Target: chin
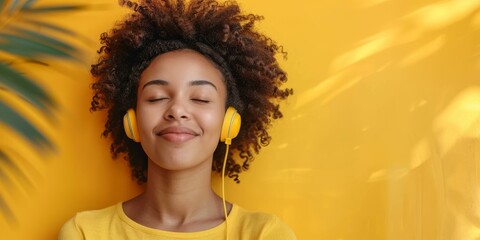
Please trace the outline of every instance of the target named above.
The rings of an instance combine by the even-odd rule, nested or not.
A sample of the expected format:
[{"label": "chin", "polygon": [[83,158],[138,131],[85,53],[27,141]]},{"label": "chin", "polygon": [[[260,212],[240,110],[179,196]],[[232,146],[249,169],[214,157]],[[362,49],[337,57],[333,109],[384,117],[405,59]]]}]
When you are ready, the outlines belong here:
[{"label": "chin", "polygon": [[[212,158],[199,158],[198,155],[194,156],[188,156],[184,154],[178,155],[173,154],[169,154],[168,159],[164,157],[160,157],[156,159],[151,159],[151,163],[150,161],[149,164],[153,164],[162,169],[170,171],[179,171],[186,170],[201,166],[208,165],[208,168],[211,170]],[[200,159],[206,159],[204,160],[198,160]]]}]

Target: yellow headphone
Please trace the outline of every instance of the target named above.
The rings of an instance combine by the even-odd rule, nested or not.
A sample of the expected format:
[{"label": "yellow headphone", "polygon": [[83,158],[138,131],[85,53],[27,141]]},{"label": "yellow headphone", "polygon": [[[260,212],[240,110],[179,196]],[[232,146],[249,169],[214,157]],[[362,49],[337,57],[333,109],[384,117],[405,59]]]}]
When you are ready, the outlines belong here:
[{"label": "yellow headphone", "polygon": [[[231,139],[235,138],[238,134],[240,129],[241,123],[241,116],[234,107],[228,107],[224,119],[221,132],[220,139],[221,142],[225,142],[225,144],[230,145],[231,143]],[[128,137],[136,142],[140,142],[140,140],[137,123],[136,117],[134,109],[130,108],[124,116],[123,120],[124,128],[125,132]]]},{"label": "yellow headphone", "polygon": [[128,109],[126,114],[124,115],[123,119],[123,123],[125,132],[128,137],[136,142],[140,142],[139,134],[138,130],[136,117],[134,108],[133,110],[132,108]]}]

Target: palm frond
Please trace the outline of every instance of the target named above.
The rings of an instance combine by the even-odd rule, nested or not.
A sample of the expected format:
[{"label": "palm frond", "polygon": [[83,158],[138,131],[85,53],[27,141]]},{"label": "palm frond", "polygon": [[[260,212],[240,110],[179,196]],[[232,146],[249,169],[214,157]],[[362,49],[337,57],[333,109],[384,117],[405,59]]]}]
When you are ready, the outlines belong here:
[{"label": "palm frond", "polygon": [[72,5],[68,4],[69,5],[46,6],[48,7],[32,7],[30,6],[22,8],[23,11],[30,13],[48,13],[57,12],[72,11],[85,9],[88,7],[85,5]]},{"label": "palm frond", "polygon": [[51,141],[46,137],[31,123],[27,120],[21,115],[13,109],[7,105],[0,101],[0,117],[1,115],[0,121],[13,128],[17,132],[21,135],[27,140],[34,144],[34,146],[40,147],[44,147],[53,148]]},{"label": "palm frond", "polygon": [[66,28],[61,27],[56,25],[41,21],[37,19],[21,19],[21,21],[23,21],[38,27],[41,28],[46,28],[54,31],[59,33],[73,36],[77,36],[78,34]]},{"label": "palm frond", "polygon": [[[0,166],[0,180],[2,184],[7,186],[7,187],[13,184],[13,182],[11,178],[6,172],[7,167],[9,169],[13,167],[13,171],[23,178],[25,177],[22,171],[18,169],[18,168],[15,163],[5,152],[0,149],[0,163],[3,163]],[[10,222],[15,221],[15,216],[11,210],[9,206],[2,195],[0,195],[0,214],[1,214],[9,220]],[[2,168],[1,166],[5,166]]]},{"label": "palm frond", "polygon": [[19,0],[11,0],[13,1],[9,4],[8,9],[8,13],[11,14],[15,11],[17,7],[20,2]]},{"label": "palm frond", "polygon": [[9,206],[1,195],[0,196],[0,212],[5,218],[11,222],[15,221],[15,216]]},{"label": "palm frond", "polygon": [[19,36],[23,36],[26,39],[31,39],[38,42],[43,43],[52,47],[59,49],[63,49],[69,51],[73,51],[76,49],[72,45],[60,40],[54,38],[45,34],[44,34],[30,30],[24,27],[9,27],[8,29],[13,33]]},{"label": "palm frond", "polygon": [[29,8],[37,1],[35,0],[26,0],[22,6],[22,9]]},{"label": "palm frond", "polygon": [[[16,66],[16,62],[26,62],[39,63],[48,67],[49,60],[63,59],[78,63],[81,59],[80,51],[77,47],[63,39],[81,38],[71,30],[41,20],[41,16],[56,13],[64,13],[88,8],[88,5],[78,5],[66,4],[47,6],[37,6],[37,0],[0,0],[0,91],[6,91],[26,102],[28,106],[40,111],[44,118],[51,116],[51,112],[56,108],[56,102],[45,89],[27,73],[22,73]],[[4,124],[26,140],[39,154],[42,149],[56,149],[48,137],[26,117],[0,99],[0,124]],[[23,160],[22,156],[12,157],[5,153],[4,146],[0,146],[0,182],[8,184],[12,176],[23,183],[29,184],[29,180],[19,167],[16,161]],[[14,214],[10,209],[2,193],[0,197],[0,215],[9,220],[14,220]],[[22,155],[22,152],[12,149],[16,155]],[[13,174],[6,174],[6,171]]]},{"label": "palm frond", "polygon": [[[21,169],[18,165],[16,161],[10,156],[0,149],[0,163],[5,167],[2,169],[8,169],[13,173],[16,178],[17,182],[20,182],[27,186],[24,187],[30,188],[34,187],[32,182]],[[6,185],[10,185],[14,183],[13,182],[11,178],[5,173],[5,171],[0,168],[0,179],[5,180],[1,182],[6,182]],[[26,159],[21,159],[24,160]]]},{"label": "palm frond", "polygon": [[[30,103],[36,106],[40,110],[47,113],[50,107],[54,106],[54,102],[52,98],[46,93],[46,91],[30,78],[22,74],[8,65],[4,63],[0,62],[0,84],[5,86],[6,90],[10,90],[19,95]],[[0,120],[9,116],[2,114]]]},{"label": "palm frond", "polygon": [[1,51],[16,55],[22,57],[42,57],[51,56],[56,57],[73,59],[73,56],[69,52],[41,41],[32,36],[27,36],[20,34],[0,33],[0,50]]}]

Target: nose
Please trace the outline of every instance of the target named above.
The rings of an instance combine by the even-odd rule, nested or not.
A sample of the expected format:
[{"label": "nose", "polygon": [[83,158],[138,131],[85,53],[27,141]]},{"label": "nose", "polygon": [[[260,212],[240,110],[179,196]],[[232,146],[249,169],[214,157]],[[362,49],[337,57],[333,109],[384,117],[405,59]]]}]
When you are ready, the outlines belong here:
[{"label": "nose", "polygon": [[166,111],[164,117],[167,120],[185,120],[190,119],[190,115],[187,108],[186,107],[181,101],[172,101],[170,105]]}]

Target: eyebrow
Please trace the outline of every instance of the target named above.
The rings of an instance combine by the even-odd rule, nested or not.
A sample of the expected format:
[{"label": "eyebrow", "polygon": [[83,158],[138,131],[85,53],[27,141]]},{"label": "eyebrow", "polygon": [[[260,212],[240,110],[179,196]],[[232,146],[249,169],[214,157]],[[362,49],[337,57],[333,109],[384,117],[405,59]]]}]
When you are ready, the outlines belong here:
[{"label": "eyebrow", "polygon": [[205,80],[193,80],[195,81],[191,81],[189,85],[192,86],[197,86],[208,85],[212,86],[216,91],[217,89],[217,88],[212,82]]},{"label": "eyebrow", "polygon": [[[205,80],[192,80],[194,81],[190,81],[189,85],[192,86],[198,86],[207,85],[212,86],[216,91],[217,89],[217,88],[212,82]],[[145,89],[147,86],[152,85],[158,85],[165,86],[169,85],[169,82],[165,80],[158,79],[150,81],[143,85],[142,89]]]},{"label": "eyebrow", "polygon": [[160,85],[164,86],[169,85],[168,81],[157,79],[159,80],[154,80],[150,81],[143,85],[142,90],[146,88],[147,86],[152,85]]}]

